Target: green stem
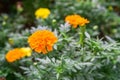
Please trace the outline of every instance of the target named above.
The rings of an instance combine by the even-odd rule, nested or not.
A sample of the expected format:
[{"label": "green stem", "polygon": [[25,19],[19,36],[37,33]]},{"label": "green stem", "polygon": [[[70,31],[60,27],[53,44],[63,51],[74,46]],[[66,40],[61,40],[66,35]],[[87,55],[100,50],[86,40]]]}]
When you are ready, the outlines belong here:
[{"label": "green stem", "polygon": [[66,38],[67,38],[66,34],[62,32],[60,33]]},{"label": "green stem", "polygon": [[81,30],[80,37],[79,43],[83,46],[84,44],[85,32],[86,27],[84,26],[82,27],[80,27],[80,32]]},{"label": "green stem", "polygon": [[82,26],[84,27],[80,27],[81,34],[80,35],[80,41],[79,42],[82,48],[82,55],[81,60],[84,61],[85,52],[84,47],[84,45],[85,33],[86,26]]}]

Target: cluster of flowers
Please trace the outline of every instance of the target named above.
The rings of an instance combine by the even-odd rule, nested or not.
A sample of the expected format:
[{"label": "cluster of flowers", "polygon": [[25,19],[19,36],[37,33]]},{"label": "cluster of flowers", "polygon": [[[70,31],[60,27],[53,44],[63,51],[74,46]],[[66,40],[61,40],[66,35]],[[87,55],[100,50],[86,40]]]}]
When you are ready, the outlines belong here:
[{"label": "cluster of flowers", "polygon": [[[58,39],[54,34],[54,33],[48,30],[38,30],[36,31],[32,34],[32,35],[28,37],[28,41],[29,45],[31,48],[27,47],[28,48],[16,48],[12,50],[9,51],[6,55],[6,60],[9,62],[13,62],[22,58],[26,56],[31,56],[32,50],[36,51],[36,52],[45,54],[53,50],[54,43],[55,44],[58,40]],[[65,21],[69,23],[70,24],[75,28],[78,26],[83,26],[87,23],[89,23],[89,21],[80,16],[75,14],[76,15],[70,15],[66,16]],[[40,9],[36,10],[35,15],[37,19],[42,18],[42,19],[46,19],[49,15],[50,14],[50,10],[46,8],[38,8]]]}]

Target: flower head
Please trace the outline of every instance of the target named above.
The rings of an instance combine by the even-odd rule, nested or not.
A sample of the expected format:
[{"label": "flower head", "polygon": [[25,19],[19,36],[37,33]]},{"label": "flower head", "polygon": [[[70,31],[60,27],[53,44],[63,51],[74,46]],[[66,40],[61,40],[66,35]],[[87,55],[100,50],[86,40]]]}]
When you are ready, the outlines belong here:
[{"label": "flower head", "polygon": [[22,58],[29,55],[30,57],[31,53],[31,49],[29,48],[16,48],[14,49],[9,51],[6,55],[7,56],[5,56],[7,61],[9,62],[13,62]]},{"label": "flower head", "polygon": [[53,50],[53,48],[52,48],[55,43],[57,42],[57,37],[53,34],[54,33],[48,30],[38,30],[32,34],[28,39],[28,42],[31,48],[35,50],[35,51],[39,53],[42,52],[43,54],[47,54],[46,53]]},{"label": "flower head", "polygon": [[66,16],[65,21],[72,25],[75,29],[78,25],[83,26],[87,23],[89,23],[89,21],[88,20],[84,18],[79,15],[75,15],[77,14],[73,15],[70,15]]},{"label": "flower head", "polygon": [[50,14],[50,10],[46,8],[40,8],[35,11],[35,15],[37,19],[41,18],[46,19]]},{"label": "flower head", "polygon": [[22,47],[24,48],[20,48],[20,49],[24,54],[26,56],[31,56],[32,51],[31,48],[27,47]]}]

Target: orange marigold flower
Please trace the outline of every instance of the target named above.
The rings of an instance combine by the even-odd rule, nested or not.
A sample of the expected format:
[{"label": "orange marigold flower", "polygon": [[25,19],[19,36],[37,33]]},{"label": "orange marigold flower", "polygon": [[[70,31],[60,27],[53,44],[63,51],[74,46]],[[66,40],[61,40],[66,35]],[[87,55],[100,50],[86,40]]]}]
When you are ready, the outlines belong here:
[{"label": "orange marigold flower", "polygon": [[53,48],[52,48],[55,43],[57,42],[57,37],[53,34],[54,33],[48,30],[38,30],[32,34],[28,39],[28,42],[31,48],[35,50],[35,51],[39,53],[42,52],[43,54],[47,54],[46,53],[53,50]]},{"label": "orange marigold flower", "polygon": [[24,53],[18,48],[14,48],[16,49],[11,50],[6,54],[6,58],[8,62],[13,62],[23,57],[24,57]]},{"label": "orange marigold flower", "polygon": [[74,28],[77,28],[78,25],[83,26],[87,23],[89,23],[89,20],[88,20],[84,18],[79,15],[75,14],[76,15],[70,15],[66,16],[65,21],[72,25]]},{"label": "orange marigold flower", "polygon": [[31,54],[31,52],[30,48],[16,48],[14,49],[9,51],[6,55],[7,56],[5,56],[7,61],[9,62],[13,62],[22,58]]}]

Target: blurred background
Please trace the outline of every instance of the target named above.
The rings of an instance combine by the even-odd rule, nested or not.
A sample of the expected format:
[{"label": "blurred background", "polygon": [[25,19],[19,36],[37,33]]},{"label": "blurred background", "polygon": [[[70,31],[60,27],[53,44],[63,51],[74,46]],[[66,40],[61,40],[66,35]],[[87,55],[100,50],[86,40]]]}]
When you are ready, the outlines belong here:
[{"label": "blurred background", "polygon": [[[98,36],[101,38],[105,37],[107,35],[119,41],[120,37],[119,35],[120,29],[119,25],[120,23],[120,7],[119,5],[120,1],[118,0],[73,0],[51,0],[28,0],[30,1],[24,0],[0,0],[0,26],[1,30],[5,29],[9,29],[11,31],[21,30],[22,29],[29,28],[32,26],[33,26],[37,25],[34,13],[35,13],[35,10],[41,7],[45,8],[49,8],[51,11],[51,17],[48,17],[52,20],[55,19],[59,25],[59,23],[61,23],[65,22],[64,21],[65,16],[71,14],[79,14],[83,16],[84,16],[90,20],[89,28],[88,32],[89,31],[93,37]],[[51,22],[47,20],[45,23],[47,25],[51,25]],[[93,32],[94,30],[94,34]]]}]

